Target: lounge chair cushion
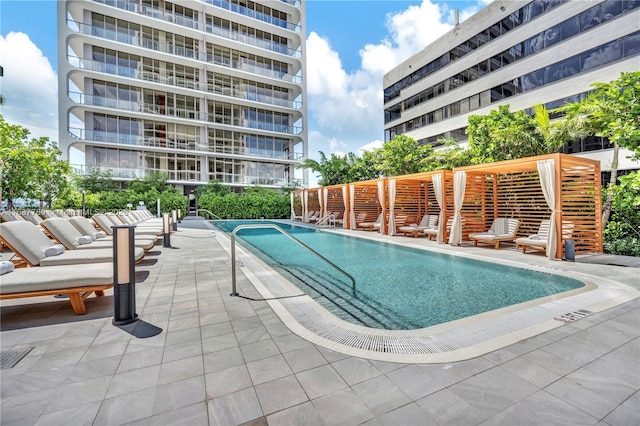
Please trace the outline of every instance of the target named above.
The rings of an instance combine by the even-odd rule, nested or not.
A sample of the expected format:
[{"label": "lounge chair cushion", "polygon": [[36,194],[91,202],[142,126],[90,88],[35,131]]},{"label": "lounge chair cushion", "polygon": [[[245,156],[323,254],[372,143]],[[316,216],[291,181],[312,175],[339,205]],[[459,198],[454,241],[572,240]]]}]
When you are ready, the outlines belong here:
[{"label": "lounge chair cushion", "polygon": [[[16,251],[16,254],[24,259],[32,265],[48,266],[59,265],[80,264],[109,262],[113,262],[113,248],[89,250],[82,250],[66,251],[56,256],[50,256],[48,257],[44,254],[46,249],[55,245],[55,243],[41,232],[40,228],[33,224],[27,221],[18,221],[0,224],[0,234],[5,241]],[[141,260],[144,256],[144,249],[136,247],[134,253],[134,257],[136,261]]]},{"label": "lounge chair cushion", "polygon": [[106,237],[106,234],[104,232],[100,231],[96,232],[94,235],[95,240],[96,239],[101,239]]},{"label": "lounge chair cushion", "polygon": [[44,254],[46,257],[57,256],[63,253],[64,251],[64,246],[60,244],[56,244],[50,247],[49,247],[44,250]]},{"label": "lounge chair cushion", "polygon": [[90,244],[93,240],[93,238],[92,237],[88,235],[84,235],[84,236],[79,237],[77,241],[80,245]]},{"label": "lounge chair cushion", "polygon": [[4,275],[13,271],[15,267],[14,263],[10,261],[0,261],[0,275]]},{"label": "lounge chair cushion", "polygon": [[52,267],[48,268],[31,268],[19,269],[3,276],[0,282],[0,294],[8,294],[63,289],[84,286],[89,286],[109,284],[113,282],[113,263],[94,263],[89,271],[85,268],[79,268],[73,265]]}]

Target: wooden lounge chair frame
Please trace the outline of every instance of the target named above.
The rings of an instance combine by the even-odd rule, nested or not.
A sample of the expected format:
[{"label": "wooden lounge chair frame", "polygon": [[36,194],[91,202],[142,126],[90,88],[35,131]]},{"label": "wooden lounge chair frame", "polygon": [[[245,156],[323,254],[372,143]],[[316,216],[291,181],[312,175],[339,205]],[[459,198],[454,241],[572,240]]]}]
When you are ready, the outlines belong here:
[{"label": "wooden lounge chair frame", "polygon": [[[515,241],[517,250],[522,246],[522,253],[525,253],[527,249],[540,251],[539,250],[545,251],[547,246],[547,237],[548,237],[550,221],[548,220],[543,220],[537,235],[540,235],[540,240],[533,240],[528,237],[517,238]],[[562,241],[573,238],[574,223],[570,221],[563,221],[562,228]]]},{"label": "wooden lounge chair frame", "polygon": [[[510,218],[505,220],[509,221],[508,222],[509,234],[505,236],[496,236],[486,233],[487,232],[473,234],[469,234],[469,239],[473,240],[476,247],[480,243],[491,245],[493,244],[495,249],[499,248],[501,242],[510,242],[514,241],[517,237],[517,233],[521,222],[517,219]],[[505,219],[503,218],[497,218],[493,221],[500,219]],[[492,225],[493,228],[493,222]]]},{"label": "wooden lounge chair frame", "polygon": [[21,298],[45,296],[52,296],[60,294],[67,294],[73,310],[76,315],[83,315],[87,313],[86,305],[85,305],[84,300],[94,292],[98,298],[104,296],[104,291],[113,287],[113,283],[108,285],[90,286],[86,286],[53,290],[38,291],[17,293],[0,294],[0,300],[4,300]]}]

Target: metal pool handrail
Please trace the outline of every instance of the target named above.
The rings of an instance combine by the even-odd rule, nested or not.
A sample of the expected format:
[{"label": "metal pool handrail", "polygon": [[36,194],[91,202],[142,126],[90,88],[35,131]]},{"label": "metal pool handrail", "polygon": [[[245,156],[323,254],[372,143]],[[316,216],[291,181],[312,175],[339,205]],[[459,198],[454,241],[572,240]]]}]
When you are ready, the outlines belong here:
[{"label": "metal pool handrail", "polygon": [[313,249],[278,226],[273,224],[253,224],[251,225],[238,225],[233,231],[231,235],[231,247],[232,291],[231,296],[239,296],[236,289],[236,257],[235,252],[236,242],[236,235],[240,230],[249,229],[258,229],[260,228],[265,229],[267,228],[274,229],[291,239],[329,264],[337,270],[347,276],[351,280],[353,292],[355,291],[356,283],[354,278],[348,273]]},{"label": "metal pool handrail", "polygon": [[207,209],[205,208],[198,208],[200,209],[196,209],[196,218],[198,215],[198,211],[202,211],[203,210],[209,214],[209,215],[214,217],[215,218],[219,220],[222,220],[222,218],[221,218]]}]

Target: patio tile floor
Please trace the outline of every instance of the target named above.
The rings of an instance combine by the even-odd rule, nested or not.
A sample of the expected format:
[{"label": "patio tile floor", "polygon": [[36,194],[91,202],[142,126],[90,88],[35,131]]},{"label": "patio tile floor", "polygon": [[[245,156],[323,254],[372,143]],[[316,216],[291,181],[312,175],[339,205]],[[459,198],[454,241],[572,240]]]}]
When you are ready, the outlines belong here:
[{"label": "patio tile floor", "polygon": [[[468,361],[437,364],[405,364],[356,358],[315,345],[291,332],[266,302],[231,297],[230,257],[208,230],[183,227],[171,238],[173,249],[157,246],[136,269],[141,278],[137,285],[137,310],[141,325],[160,328],[163,332],[147,338],[137,337],[130,330],[112,325],[113,309],[111,291],[106,297],[87,299],[88,315],[74,316],[67,300],[48,297],[2,301],[0,313],[0,349],[35,348],[13,368],[0,371],[0,425],[120,425],[231,425],[235,424],[272,425],[370,424],[533,425],[575,424],[628,425],[640,423],[640,300],[636,299]],[[639,289],[639,268],[550,261],[539,255],[523,255],[508,247],[500,250],[463,247],[450,250],[480,250],[483,254],[610,278]],[[240,294],[259,299],[259,294],[241,273],[238,277]],[[436,244],[410,238],[412,244]]]}]

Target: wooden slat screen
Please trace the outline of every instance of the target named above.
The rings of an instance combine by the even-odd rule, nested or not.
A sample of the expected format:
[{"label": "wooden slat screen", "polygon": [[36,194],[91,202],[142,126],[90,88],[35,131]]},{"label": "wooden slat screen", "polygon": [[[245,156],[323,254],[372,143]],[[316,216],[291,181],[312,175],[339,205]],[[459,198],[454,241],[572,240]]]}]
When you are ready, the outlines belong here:
[{"label": "wooden slat screen", "polygon": [[[381,207],[378,198],[378,194],[377,181],[354,182],[355,189],[354,196],[354,211],[356,219],[356,224],[362,222],[372,222],[376,220],[381,211]],[[366,214],[366,218],[361,216]]]}]

